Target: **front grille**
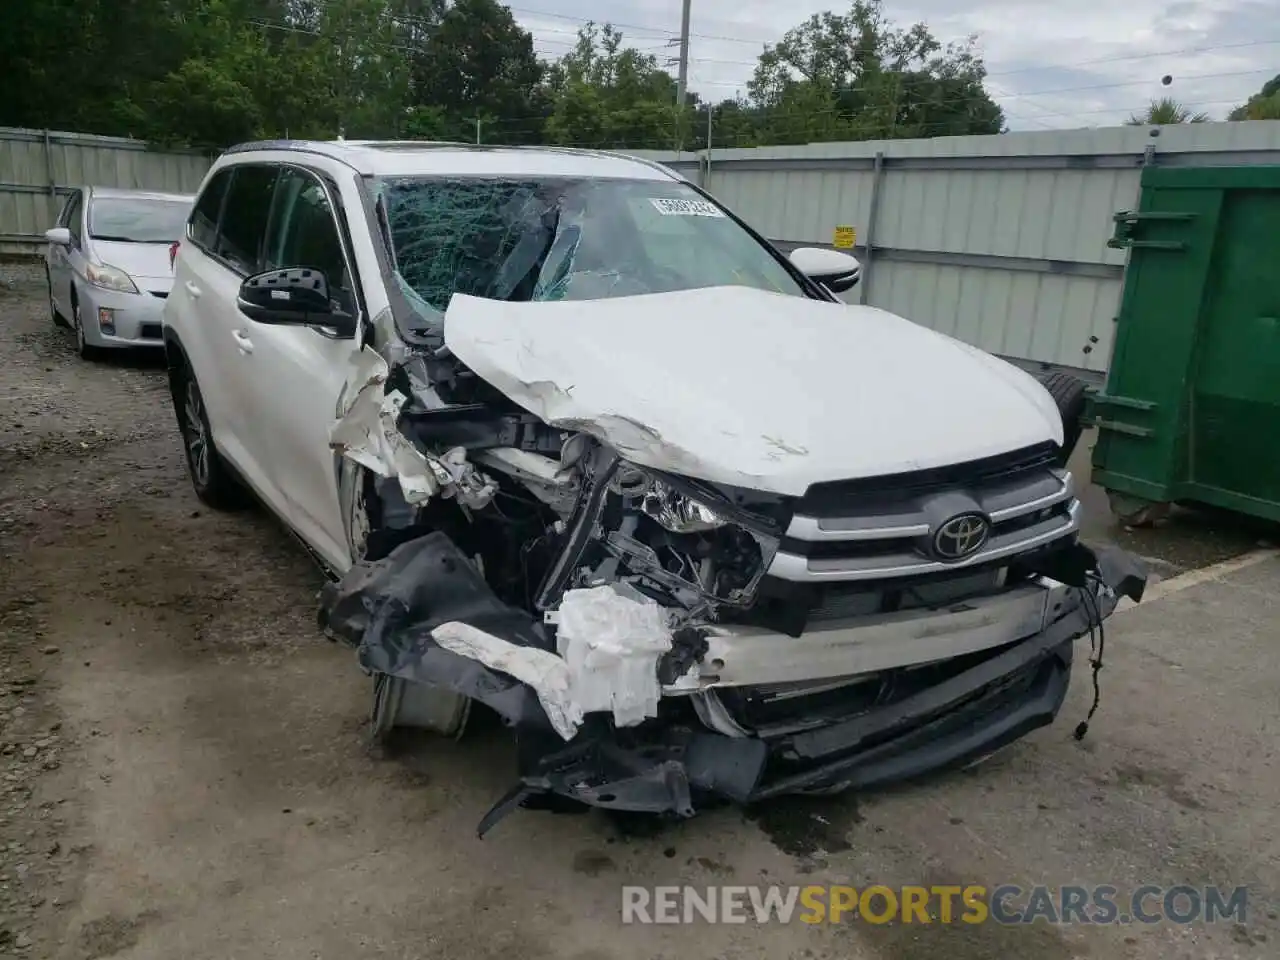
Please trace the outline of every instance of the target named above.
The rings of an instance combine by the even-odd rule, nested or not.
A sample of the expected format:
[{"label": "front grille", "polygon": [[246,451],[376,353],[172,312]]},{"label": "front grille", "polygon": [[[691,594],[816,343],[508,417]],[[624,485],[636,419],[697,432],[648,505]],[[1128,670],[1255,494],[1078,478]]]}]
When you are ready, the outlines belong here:
[{"label": "front grille", "polygon": [[153,290],[149,292],[151,296],[162,299],[166,299],[168,295],[168,291],[159,291]]},{"label": "front grille", "polygon": [[[951,467],[885,477],[816,485],[800,500],[768,572],[775,578],[798,583],[881,580],[913,577],[990,563],[1046,546],[1078,531],[1078,510],[1071,475],[1055,466],[1054,444],[1043,444],[1023,451]],[[941,524],[962,513],[979,513],[990,521],[989,538],[979,551],[957,562],[947,562],[932,553],[932,536]]]},{"label": "front grille", "polygon": [[871,504],[882,507],[954,488],[980,488],[1012,482],[1031,474],[1042,473],[1053,465],[1058,446],[1048,442],[1012,452],[959,464],[904,473],[813,484],[796,506],[794,512],[818,518],[847,516],[850,510],[864,509]]},{"label": "front grille", "polygon": [[153,323],[143,323],[140,328],[140,339],[157,340],[162,339],[162,325]]}]

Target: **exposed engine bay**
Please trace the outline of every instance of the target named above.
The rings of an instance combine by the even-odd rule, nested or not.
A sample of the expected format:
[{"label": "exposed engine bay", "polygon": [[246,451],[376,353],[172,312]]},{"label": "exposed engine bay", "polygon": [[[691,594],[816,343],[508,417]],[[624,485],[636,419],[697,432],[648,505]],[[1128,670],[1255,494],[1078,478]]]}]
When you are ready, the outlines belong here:
[{"label": "exposed engine bay", "polygon": [[[1139,562],[1119,552],[1095,553],[1078,542],[1069,480],[1042,460],[1021,462],[1018,483],[1054,487],[1025,510],[1008,506],[1014,467],[991,473],[981,505],[989,562],[951,568],[910,547],[910,574],[876,573],[878,532],[827,561],[830,544],[795,542],[798,515],[805,498],[706,479],[682,471],[694,452],[668,449],[652,426],[619,413],[579,418],[559,412],[576,385],[528,379],[506,390],[498,372],[484,379],[456,355],[441,333],[410,344],[384,314],[349,377],[331,432],[355,565],[325,592],[320,619],[329,634],[357,647],[362,667],[381,680],[375,726],[393,726],[387,683],[400,683],[396,697],[435,698],[422,725],[459,733],[471,701],[493,708],[516,732],[520,758],[517,783],[482,822],[482,833],[514,808],[555,801],[686,816],[711,798],[749,802],[778,794],[864,787],[974,758],[1051,721],[1065,696],[1074,638],[1098,631],[1122,594],[1140,598],[1146,575]],[[794,564],[817,570],[843,563],[855,565],[822,582]],[[950,503],[958,494],[921,489],[920,503]],[[843,550],[851,535],[831,534]]]}]

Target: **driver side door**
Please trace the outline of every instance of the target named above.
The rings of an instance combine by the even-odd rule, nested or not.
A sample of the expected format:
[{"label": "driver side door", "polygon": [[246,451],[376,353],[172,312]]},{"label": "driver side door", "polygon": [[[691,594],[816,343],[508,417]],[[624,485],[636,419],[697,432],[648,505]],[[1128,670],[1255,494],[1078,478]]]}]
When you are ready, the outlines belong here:
[{"label": "driver side door", "polygon": [[[274,486],[283,496],[289,524],[334,570],[345,570],[351,559],[338,496],[338,458],[329,446],[329,431],[336,417],[338,397],[344,385],[352,355],[360,348],[357,336],[338,336],[332,330],[300,325],[258,323],[241,316],[243,332],[259,372],[263,401],[256,404],[256,431],[264,446]],[[305,267],[322,271],[328,280],[332,310],[359,318],[363,311],[349,249],[339,219],[342,215],[335,190],[319,173],[299,167],[282,166],[276,185],[263,250],[262,270]]]}]

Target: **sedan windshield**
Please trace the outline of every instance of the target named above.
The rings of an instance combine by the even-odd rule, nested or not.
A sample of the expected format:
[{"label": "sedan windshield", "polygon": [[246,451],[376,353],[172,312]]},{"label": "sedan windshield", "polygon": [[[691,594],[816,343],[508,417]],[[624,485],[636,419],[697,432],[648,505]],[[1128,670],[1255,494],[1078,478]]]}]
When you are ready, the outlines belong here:
[{"label": "sedan windshield", "polygon": [[187,201],[149,198],[128,198],[104,197],[93,199],[90,209],[89,230],[91,236],[100,240],[146,243],[169,243],[179,240],[183,233],[191,207]]},{"label": "sedan windshield", "polygon": [[715,205],[687,185],[678,182],[611,179],[518,180],[495,178],[389,178],[375,184],[399,276],[417,304],[432,313],[445,311],[453,292],[501,300],[589,300],[735,284],[802,297],[806,291],[776,256]]}]

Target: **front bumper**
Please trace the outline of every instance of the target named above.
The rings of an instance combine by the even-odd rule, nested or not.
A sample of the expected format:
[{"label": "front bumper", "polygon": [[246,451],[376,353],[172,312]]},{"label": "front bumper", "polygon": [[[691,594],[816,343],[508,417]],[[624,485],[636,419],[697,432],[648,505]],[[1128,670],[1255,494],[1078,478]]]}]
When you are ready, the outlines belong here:
[{"label": "front bumper", "polygon": [[84,326],[86,343],[101,347],[158,347],[163,345],[162,320],[166,297],[157,293],[143,292],[134,294],[108,290],[85,283],[81,292],[81,319]]},{"label": "front bumper", "polygon": [[[489,705],[517,730],[518,782],[479,824],[482,835],[509,811],[554,796],[613,810],[692,816],[699,805],[718,798],[746,804],[782,794],[867,788],[976,760],[1053,721],[1068,689],[1074,642],[1112,612],[1121,594],[1140,599],[1147,575],[1138,561],[1120,551],[1093,552],[1080,546],[1054,575],[1080,581],[1077,587],[1044,577],[996,596],[954,603],[948,612],[907,613],[792,637],[733,628],[712,634],[694,669],[667,684],[658,717],[634,727],[616,728],[607,714],[590,714],[569,742],[555,733],[535,691],[509,674],[441,647],[431,636],[440,624],[461,622],[513,646],[552,650],[541,624],[495,599],[477,570],[442,533],[404,544],[380,562],[358,565],[338,584],[325,588],[320,621],[330,635],[354,643],[365,670],[446,688]],[[741,726],[721,699],[760,685],[906,674],[893,696],[826,698],[821,708],[800,706],[790,718]]]}]

